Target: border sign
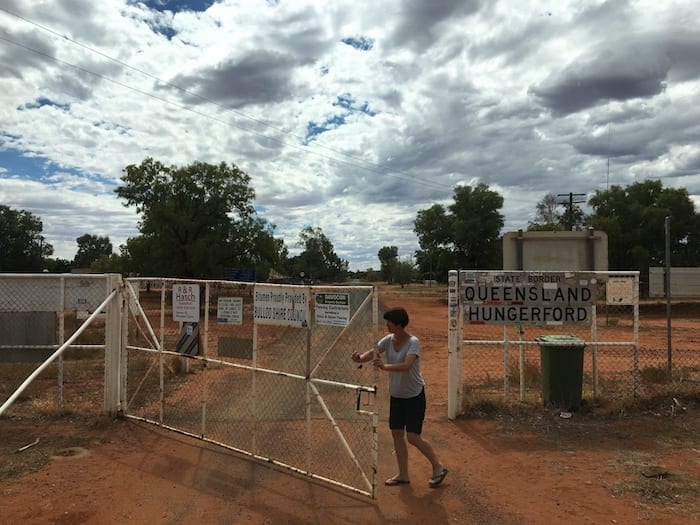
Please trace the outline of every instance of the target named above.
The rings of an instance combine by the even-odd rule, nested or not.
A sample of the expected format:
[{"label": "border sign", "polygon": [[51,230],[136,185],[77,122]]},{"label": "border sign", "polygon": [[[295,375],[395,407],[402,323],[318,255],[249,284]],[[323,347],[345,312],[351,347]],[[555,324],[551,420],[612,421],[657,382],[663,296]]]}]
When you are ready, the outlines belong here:
[{"label": "border sign", "polygon": [[309,313],[309,289],[301,290],[297,287],[291,286],[256,286],[254,293],[254,321],[259,324],[305,327],[308,325]]},{"label": "border sign", "polygon": [[460,280],[460,299],[464,305],[464,322],[470,324],[531,325],[590,325],[592,307],[596,299],[596,280],[593,274],[576,272],[474,271],[461,271],[459,276]]}]

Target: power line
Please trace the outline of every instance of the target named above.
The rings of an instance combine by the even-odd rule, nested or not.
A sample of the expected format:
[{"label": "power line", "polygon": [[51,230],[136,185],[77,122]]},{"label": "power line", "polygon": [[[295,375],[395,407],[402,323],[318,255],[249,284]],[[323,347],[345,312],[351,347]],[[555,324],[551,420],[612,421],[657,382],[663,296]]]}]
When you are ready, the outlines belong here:
[{"label": "power line", "polygon": [[584,197],[587,195],[584,193],[574,193],[570,192],[567,194],[558,194],[557,197],[568,197],[568,202],[561,203],[568,206],[568,226],[570,231],[573,231],[573,205],[586,202],[586,199],[580,200],[574,200],[579,197]]},{"label": "power line", "polygon": [[[192,108],[186,105],[163,98],[101,74],[63,60],[28,46],[10,38],[0,36],[0,40],[4,41],[64,65],[94,76],[140,94],[200,116],[263,138],[331,161],[378,174],[385,175],[425,186],[431,186],[437,189],[453,189],[453,185],[442,184],[434,181],[418,179],[407,174],[399,172],[385,165],[368,162],[357,156],[339,151],[317,143],[314,147],[363,163],[361,164],[341,159],[277,138],[273,137],[236,123]],[[282,134],[302,140],[300,136],[276,127],[264,121],[223,105],[158,77],[148,72],[113,57],[9,10],[0,6],[0,11],[17,18],[38,28],[124,67],[139,73],[164,85],[176,89],[182,93],[230,112]]]}]

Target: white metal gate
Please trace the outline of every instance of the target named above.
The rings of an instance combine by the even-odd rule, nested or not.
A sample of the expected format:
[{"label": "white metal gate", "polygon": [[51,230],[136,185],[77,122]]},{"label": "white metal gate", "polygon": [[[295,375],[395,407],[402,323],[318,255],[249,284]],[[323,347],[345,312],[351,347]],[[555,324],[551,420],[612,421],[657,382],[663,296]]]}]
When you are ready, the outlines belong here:
[{"label": "white metal gate", "polygon": [[[125,345],[122,353],[120,398],[123,414],[211,442],[264,462],[372,497],[375,493],[377,453],[376,373],[371,366],[360,369],[350,360],[351,351],[372,348],[377,328],[378,306],[375,290],[367,286],[341,287],[274,285],[235,282],[158,279],[127,279],[126,284],[130,313],[123,327]],[[197,321],[181,321],[189,316]]]}]

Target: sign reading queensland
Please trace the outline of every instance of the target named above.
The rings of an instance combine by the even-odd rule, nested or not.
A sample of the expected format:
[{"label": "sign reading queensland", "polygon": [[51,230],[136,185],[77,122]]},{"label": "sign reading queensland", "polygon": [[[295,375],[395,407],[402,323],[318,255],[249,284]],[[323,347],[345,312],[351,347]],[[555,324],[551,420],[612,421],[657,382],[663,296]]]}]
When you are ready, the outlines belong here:
[{"label": "sign reading queensland", "polygon": [[199,285],[187,284],[173,284],[172,295],[173,320],[183,322],[199,322],[200,304],[200,289]]},{"label": "sign reading queensland", "polygon": [[594,275],[578,272],[489,271],[460,271],[460,299],[463,303],[465,323],[476,324],[567,325],[591,325],[591,308],[596,298],[596,281]]},{"label": "sign reading queensland", "polygon": [[307,327],[309,315],[309,291],[295,286],[256,286],[254,294],[254,319],[257,324],[279,325],[299,327]]}]

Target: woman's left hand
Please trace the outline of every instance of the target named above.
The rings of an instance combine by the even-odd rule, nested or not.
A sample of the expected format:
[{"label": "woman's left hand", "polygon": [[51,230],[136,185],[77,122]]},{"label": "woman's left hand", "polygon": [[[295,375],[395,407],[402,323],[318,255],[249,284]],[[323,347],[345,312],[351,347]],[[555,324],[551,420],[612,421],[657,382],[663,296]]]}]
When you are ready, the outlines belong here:
[{"label": "woman's left hand", "polygon": [[379,356],[378,356],[374,358],[373,363],[375,368],[382,370],[384,369],[384,364],[381,357]]}]

